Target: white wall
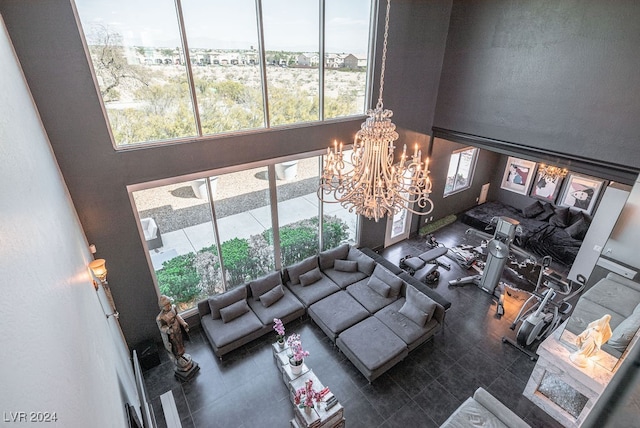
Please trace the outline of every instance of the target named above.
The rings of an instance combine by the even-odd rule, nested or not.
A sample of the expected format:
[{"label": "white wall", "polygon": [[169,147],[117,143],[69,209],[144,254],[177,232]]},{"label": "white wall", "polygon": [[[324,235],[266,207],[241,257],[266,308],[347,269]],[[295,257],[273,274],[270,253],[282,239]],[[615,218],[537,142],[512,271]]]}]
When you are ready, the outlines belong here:
[{"label": "white wall", "polygon": [[106,318],[86,267],[90,258],[85,237],[14,53],[3,21],[0,16],[0,424],[19,412],[56,412],[58,422],[47,426],[74,427],[117,427],[126,425],[124,403],[135,399],[135,386],[128,354],[115,320]]}]

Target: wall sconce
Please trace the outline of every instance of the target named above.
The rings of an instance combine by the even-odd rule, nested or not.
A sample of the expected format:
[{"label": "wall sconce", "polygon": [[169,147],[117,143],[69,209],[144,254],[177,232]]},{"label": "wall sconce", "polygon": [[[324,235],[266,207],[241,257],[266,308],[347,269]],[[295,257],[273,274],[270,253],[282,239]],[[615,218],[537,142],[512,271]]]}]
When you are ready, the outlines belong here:
[{"label": "wall sconce", "polygon": [[[108,317],[113,316],[119,319],[119,314],[115,308],[115,303],[112,296],[107,280],[107,276],[106,261],[103,259],[96,259],[89,263],[89,267],[95,277],[99,280],[103,287],[104,291],[113,311],[113,313],[105,315]],[[99,286],[98,282],[94,280],[93,283],[97,292]]]},{"label": "wall sconce", "polygon": [[[101,283],[106,283],[107,272],[106,265],[106,261],[103,259],[96,259],[89,263],[89,267],[93,273],[94,276],[99,279]],[[99,284],[94,280],[93,282],[94,286],[97,290]]]}]

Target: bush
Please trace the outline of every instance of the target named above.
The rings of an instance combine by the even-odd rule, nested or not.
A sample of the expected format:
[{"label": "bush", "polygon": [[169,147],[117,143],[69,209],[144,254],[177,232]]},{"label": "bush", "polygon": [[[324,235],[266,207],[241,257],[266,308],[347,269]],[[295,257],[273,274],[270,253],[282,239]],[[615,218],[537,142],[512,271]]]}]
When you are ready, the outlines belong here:
[{"label": "bush", "polygon": [[[318,253],[318,217],[303,220],[289,224],[280,228],[280,241],[283,266],[288,266]],[[324,249],[332,248],[337,246],[348,239],[348,225],[336,216],[332,216],[324,215],[324,222],[323,236],[324,240]],[[273,243],[273,236],[270,229],[263,233],[263,237],[271,244]]]},{"label": "bush", "polygon": [[[197,254],[191,253],[176,257],[163,263],[163,268],[156,273],[161,293],[171,297],[179,307],[186,308],[196,299],[222,291],[222,285],[219,281],[221,265],[217,255],[216,245],[201,249]],[[223,242],[220,249],[224,263],[229,289],[242,284],[248,279],[258,278],[273,269],[273,234],[271,228],[258,235],[252,235],[250,239],[236,238]],[[280,239],[283,266],[288,266],[318,253],[318,216],[293,223],[280,228]],[[335,247],[348,239],[348,226],[336,216],[324,216],[324,249]]]},{"label": "bush", "polygon": [[[258,248],[254,248],[250,245],[250,241],[244,238],[235,238],[221,243],[221,253],[223,260],[229,286],[234,286],[245,282],[246,278],[256,278],[266,272],[273,265],[268,266],[264,266],[264,262],[256,255],[263,253]],[[200,250],[198,254],[207,252],[217,254],[215,245]],[[219,270],[220,266],[216,256],[214,268]],[[252,236],[252,243],[254,242]]]},{"label": "bush", "polygon": [[188,254],[176,257],[163,263],[162,269],[156,272],[159,288],[161,293],[174,299],[176,305],[189,303],[200,294],[200,289],[199,285],[200,279],[194,265],[195,253],[188,253]]},{"label": "bush", "polygon": [[349,236],[348,231],[348,225],[336,216],[332,216],[324,215],[323,238],[323,250],[334,248],[347,240]]}]

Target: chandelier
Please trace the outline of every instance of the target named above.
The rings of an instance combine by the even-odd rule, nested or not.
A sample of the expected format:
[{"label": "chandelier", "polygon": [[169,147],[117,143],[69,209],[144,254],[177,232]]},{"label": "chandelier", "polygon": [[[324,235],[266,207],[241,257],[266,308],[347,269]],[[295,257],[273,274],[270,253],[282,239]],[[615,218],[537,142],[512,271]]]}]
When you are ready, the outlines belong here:
[{"label": "chandelier", "polygon": [[564,178],[567,175],[568,171],[566,168],[561,168],[556,166],[552,166],[543,164],[539,164],[538,172],[541,178],[545,178],[548,177],[554,180],[554,181],[560,178]]},{"label": "chandelier", "polygon": [[328,147],[317,196],[324,202],[339,203],[349,211],[376,221],[388,215],[393,216],[404,209],[419,215],[429,214],[433,209],[433,204],[429,197],[431,192],[431,183],[429,178],[428,161],[422,162],[422,154],[416,143],[412,156],[408,158],[406,144],[399,161],[394,165],[395,142],[399,136],[391,119],[393,112],[383,108],[383,93],[389,22],[390,0],[387,1],[384,38],[381,69],[379,98],[375,109],[367,111],[367,118],[354,138],[353,150],[348,163],[344,161],[343,144],[334,141],[333,149]]}]

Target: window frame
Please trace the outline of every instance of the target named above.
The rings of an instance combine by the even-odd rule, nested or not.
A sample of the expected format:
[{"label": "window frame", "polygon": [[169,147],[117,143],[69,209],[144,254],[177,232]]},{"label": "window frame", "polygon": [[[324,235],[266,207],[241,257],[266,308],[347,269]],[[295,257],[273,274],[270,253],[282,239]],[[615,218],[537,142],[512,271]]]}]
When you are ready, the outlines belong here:
[{"label": "window frame", "polygon": [[[378,2],[374,0],[369,0],[369,28],[367,54],[367,68],[365,72],[365,94],[364,111],[360,113],[327,119],[325,117],[325,74],[326,64],[324,60],[319,62],[318,72],[319,76],[318,88],[319,106],[319,115],[317,120],[277,125],[271,125],[268,90],[266,55],[264,39],[262,0],[256,0],[258,35],[258,51],[263,99],[263,106],[264,122],[263,127],[258,128],[234,130],[210,134],[203,132],[195,87],[195,82],[182,9],[182,0],[174,0],[176,8],[176,17],[179,30],[181,36],[180,47],[184,53],[189,91],[189,96],[192,101],[192,106],[197,135],[137,142],[122,145],[118,145],[115,139],[112,126],[104,100],[100,93],[100,87],[86,37],[75,0],[71,3],[75,13],[76,21],[96,91],[107,126],[112,145],[115,151],[124,151],[150,148],[172,144],[179,144],[218,139],[233,136],[253,135],[272,130],[303,127],[316,124],[337,123],[366,117],[366,109],[371,103],[373,91],[374,59],[377,28]],[[325,54],[325,18],[326,0],[319,0],[319,51],[322,59]]]},{"label": "window frame", "polygon": [[[177,183],[186,182],[199,179],[205,179],[207,191],[210,195],[209,177],[222,175],[246,170],[266,167],[268,171],[269,181],[268,191],[270,196],[271,226],[273,231],[274,249],[273,255],[275,264],[275,270],[283,269],[279,233],[280,227],[278,213],[278,203],[275,165],[282,162],[317,157],[318,161],[319,174],[321,174],[324,161],[325,150],[316,150],[292,156],[276,158],[192,174],[178,176],[147,182],[128,185],[127,190],[131,206],[139,231],[140,239],[144,249],[149,269],[152,276],[157,295],[161,294],[156,273],[151,258],[150,252],[145,242],[144,233],[141,226],[140,212],[134,198],[134,192],[142,191]],[[209,197],[209,206],[212,211],[212,226],[214,230],[214,237],[219,257],[222,262],[222,271],[226,270],[224,261],[220,253],[222,244],[218,230],[218,220],[215,214],[215,202]],[[324,221],[319,221],[318,253],[323,250]],[[361,218],[359,215],[356,221],[355,240],[353,245],[359,246],[361,226]],[[318,218],[323,220],[325,212],[325,203],[318,199]],[[190,316],[197,313],[197,305],[182,312],[183,316]],[[226,291],[234,288],[228,282],[227,276],[223,274],[222,282]],[[346,150],[350,150],[351,146],[346,146]]]},{"label": "window frame", "polygon": [[[472,186],[473,181],[477,164],[479,150],[477,147],[469,146],[464,148],[452,151],[450,156],[448,169],[447,170],[447,175],[445,181],[445,186],[443,192],[443,198],[445,198],[464,191],[468,189]],[[467,184],[463,187],[455,189],[455,181],[454,183],[454,187],[451,191],[447,192],[446,189],[446,182],[449,177],[448,171],[451,165],[453,155],[468,151],[469,150],[473,150],[473,157],[470,166],[469,174],[469,178]],[[454,176],[454,180],[457,176],[460,169],[460,157],[459,157]]]}]

